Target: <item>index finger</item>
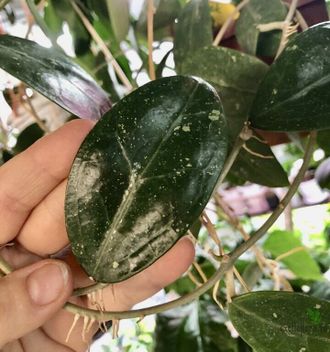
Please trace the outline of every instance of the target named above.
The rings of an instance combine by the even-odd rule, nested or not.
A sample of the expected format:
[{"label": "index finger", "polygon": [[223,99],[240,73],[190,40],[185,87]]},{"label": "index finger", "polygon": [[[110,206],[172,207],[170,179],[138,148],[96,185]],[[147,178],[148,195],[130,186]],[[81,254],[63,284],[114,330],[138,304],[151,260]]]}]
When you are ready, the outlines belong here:
[{"label": "index finger", "polygon": [[6,243],[12,240],[16,237],[25,221],[34,207],[63,180],[68,176],[73,160],[82,141],[93,126],[92,121],[82,120],[75,120],[66,124],[56,131],[42,138],[25,151],[12,159],[0,167],[0,222],[1,226],[0,237],[0,244]]}]

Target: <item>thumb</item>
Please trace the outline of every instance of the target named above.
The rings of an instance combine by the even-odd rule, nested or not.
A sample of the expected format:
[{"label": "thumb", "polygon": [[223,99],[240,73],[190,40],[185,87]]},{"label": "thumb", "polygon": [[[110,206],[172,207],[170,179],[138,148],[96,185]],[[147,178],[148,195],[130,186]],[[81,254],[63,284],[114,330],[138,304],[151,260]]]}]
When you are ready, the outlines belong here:
[{"label": "thumb", "polygon": [[5,277],[0,279],[0,349],[7,343],[19,338],[41,326],[45,322],[51,318],[64,304],[72,292],[72,279],[69,267],[63,262],[56,260],[44,260],[27,267],[18,270]]}]

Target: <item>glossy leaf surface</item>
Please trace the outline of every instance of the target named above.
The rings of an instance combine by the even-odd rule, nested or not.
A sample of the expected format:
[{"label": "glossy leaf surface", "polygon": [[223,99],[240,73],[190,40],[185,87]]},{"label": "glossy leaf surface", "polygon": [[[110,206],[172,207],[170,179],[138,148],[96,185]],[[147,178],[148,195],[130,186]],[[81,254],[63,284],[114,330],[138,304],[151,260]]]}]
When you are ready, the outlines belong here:
[{"label": "glossy leaf surface", "polygon": [[[307,280],[321,280],[322,276],[319,267],[315,261],[306,249],[303,249],[284,257],[279,261],[282,261],[286,266],[289,269],[299,278]],[[275,258],[303,246],[298,234],[291,232],[278,230],[271,233],[263,245],[264,250],[270,252]]]},{"label": "glossy leaf surface", "polygon": [[194,302],[187,306],[180,307],[176,309],[157,315],[155,337],[156,344],[154,351],[159,352],[175,351],[178,352],[238,352],[237,339],[233,339],[224,323],[228,320],[225,314],[212,302],[204,300],[200,300]]},{"label": "glossy leaf surface", "polygon": [[[260,45],[260,55],[274,56],[275,55],[280,42],[281,34],[281,30],[276,30],[262,33],[257,27],[261,24],[265,24],[278,21],[284,21],[287,11],[286,6],[279,0],[250,0],[248,4],[241,10],[240,15],[236,23],[236,30],[235,32],[237,40],[242,49],[247,53],[253,55],[257,54],[258,41]],[[262,50],[265,46],[267,43],[268,51]]]},{"label": "glossy leaf surface", "polygon": [[301,33],[291,40],[281,55],[271,67],[260,86],[251,111],[251,122],[253,126],[264,130],[285,131],[296,131],[325,129],[330,127],[330,101],[329,97],[330,87],[330,22],[324,22]]},{"label": "glossy leaf surface", "polygon": [[[198,50],[192,55],[186,58],[182,65],[182,72],[186,74],[199,76],[212,84],[217,90],[221,98],[228,123],[231,146],[233,144],[248,117],[250,108],[261,81],[268,70],[268,66],[258,59],[252,56],[234,50],[221,47],[207,47]],[[270,158],[262,158],[247,152],[246,150],[242,149],[231,171],[231,174],[252,182],[258,183],[269,186],[284,186],[288,185],[287,176],[282,167],[278,162],[268,145],[253,139],[247,142],[247,147],[256,153]]]},{"label": "glossy leaf surface", "polygon": [[177,72],[181,74],[185,73],[181,70],[181,66],[184,60],[194,54],[196,50],[203,48],[204,46],[208,46],[212,44],[213,35],[212,34],[212,22],[210,14],[210,10],[208,0],[192,0],[185,5],[178,18],[178,22],[175,27],[174,46],[174,58]]},{"label": "glossy leaf surface", "polygon": [[66,219],[69,236],[74,254],[90,276],[100,282],[115,282],[123,280],[137,273],[147,267],[172,247],[186,232],[202,211],[212,193],[223,165],[227,150],[227,130],[220,100],[215,90],[205,82],[189,77],[176,76],[151,82],[138,89],[116,104],[111,111],[102,118],[87,137],[80,148],[75,160],[70,174],[66,198]]},{"label": "glossy leaf surface", "polygon": [[6,35],[0,36],[0,67],[48,98],[70,112],[82,118],[97,120],[110,108],[110,103],[106,94],[86,72],[80,67],[63,54],[55,50],[42,47],[31,41]]},{"label": "glossy leaf surface", "polygon": [[275,352],[292,351],[315,352],[327,352],[330,348],[330,303],[299,293],[268,291],[270,292],[255,292],[240,296],[234,299],[229,306],[229,315],[232,322],[242,338],[256,351],[261,352]]}]

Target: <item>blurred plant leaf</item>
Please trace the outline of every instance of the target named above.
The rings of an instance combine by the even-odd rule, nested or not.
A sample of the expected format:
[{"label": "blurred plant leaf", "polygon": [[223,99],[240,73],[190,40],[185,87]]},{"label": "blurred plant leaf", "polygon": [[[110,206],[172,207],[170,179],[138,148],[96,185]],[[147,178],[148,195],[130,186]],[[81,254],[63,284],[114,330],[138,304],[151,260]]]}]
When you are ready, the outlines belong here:
[{"label": "blurred plant leaf", "polygon": [[255,351],[262,352],[275,352],[292,351],[325,352],[329,351],[330,345],[330,303],[305,295],[297,293],[287,292],[265,291],[267,292],[256,292],[243,295],[235,298],[229,306],[229,316],[234,326],[240,335]]},{"label": "blurred plant leaf", "polygon": [[156,343],[154,352],[166,352],[170,351],[181,352],[238,352],[237,341],[232,338],[227,328],[224,324],[227,320],[227,318],[217,305],[210,301],[200,299],[186,306],[183,306],[157,315],[156,324],[155,339]]},{"label": "blurred plant leaf", "polygon": [[13,149],[14,153],[17,154],[25,150],[26,149],[39,139],[45,134],[43,130],[41,129],[37,123],[33,123],[27,127],[22,131],[21,132],[17,138],[17,141],[15,146]]},{"label": "blurred plant leaf", "polygon": [[329,301],[330,301],[330,282],[326,280],[322,281],[319,281],[312,283],[311,287],[310,285],[310,291],[307,293],[310,295],[317,298],[322,299]]},{"label": "blurred plant leaf", "polygon": [[[321,280],[322,276],[318,265],[305,248],[304,249],[289,255],[280,260],[282,262],[299,278],[307,280]],[[297,236],[297,234],[292,232],[284,231],[277,230],[272,232],[266,240],[263,245],[263,249],[271,253],[272,256],[277,257],[297,248],[303,246],[302,242]]]},{"label": "blurred plant leaf", "polygon": [[250,0],[248,4],[241,10],[240,15],[236,23],[236,28],[235,32],[237,40],[242,49],[249,54],[256,55],[258,47],[258,54],[261,56],[275,56],[278,47],[280,42],[282,30],[276,30],[262,33],[257,27],[258,25],[272,23],[270,22],[284,21],[287,13],[287,7],[279,0]]},{"label": "blurred plant leaf", "polygon": [[322,161],[322,162],[317,168],[315,172],[315,178],[318,183],[321,186],[319,187],[330,189],[330,157]]},{"label": "blurred plant leaf", "polygon": [[[155,0],[154,3],[155,12],[154,15],[154,30],[156,31],[167,26],[172,24],[179,14],[181,9],[181,5],[179,0]],[[137,30],[142,33],[146,34],[147,28],[147,0],[145,0],[143,6],[142,10],[137,23]]]},{"label": "blurred plant leaf", "polygon": [[329,139],[330,133],[330,129],[326,129],[326,130],[319,131],[317,135],[317,143],[319,147],[323,149],[326,155],[326,156],[330,156],[330,137]]},{"label": "blurred plant leaf", "polygon": [[106,2],[109,13],[112,28],[114,32],[116,39],[120,42],[125,39],[128,33],[129,28],[130,24],[129,17],[129,7],[128,0],[106,0]]},{"label": "blurred plant leaf", "polygon": [[220,100],[215,90],[204,81],[190,77],[174,76],[150,82],[134,91],[119,102],[99,121],[83,142],[75,159],[69,178],[66,197],[66,223],[73,252],[88,274],[100,282],[114,282],[121,281],[143,270],[168,251],[187,231],[202,211],[209,199],[215,187],[227,154],[227,129]]},{"label": "blurred plant leaf", "polygon": [[57,13],[54,5],[53,0],[48,0],[45,6],[44,11],[44,19],[46,23],[50,30],[58,36],[62,31],[63,20]]},{"label": "blurred plant leaf", "polygon": [[110,102],[106,94],[86,72],[80,67],[63,54],[53,49],[47,49],[38,45],[31,41],[3,34],[0,38],[0,67],[11,74],[24,82],[31,87],[68,111],[82,118],[97,120],[110,108]]},{"label": "blurred plant leaf", "polygon": [[329,97],[330,87],[330,57],[329,53],[330,47],[330,22],[325,22],[312,27],[298,35],[290,41],[281,55],[270,68],[260,86],[252,107],[250,119],[253,126],[264,130],[285,131],[296,131],[326,129],[330,127],[330,101]]},{"label": "blurred plant leaf", "polygon": [[182,66],[183,61],[195,53],[195,51],[204,47],[212,44],[213,35],[212,34],[212,22],[210,14],[210,9],[208,4],[208,0],[192,0],[185,5],[179,16],[177,25],[175,26],[174,47],[174,58],[177,72],[183,75]]}]

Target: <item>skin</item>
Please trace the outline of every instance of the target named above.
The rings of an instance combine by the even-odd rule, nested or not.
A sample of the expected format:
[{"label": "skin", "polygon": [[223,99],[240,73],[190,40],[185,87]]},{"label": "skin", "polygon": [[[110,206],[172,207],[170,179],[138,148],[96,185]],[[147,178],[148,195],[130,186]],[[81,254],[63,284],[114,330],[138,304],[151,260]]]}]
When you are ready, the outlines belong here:
[{"label": "skin", "polygon": [[[50,352],[85,351],[93,335],[98,328],[96,323],[86,337],[86,342],[82,338],[83,318],[79,320],[71,335],[69,342],[64,342],[73,321],[73,315],[61,309],[64,303],[69,300],[86,307],[95,308],[91,302],[85,298],[70,298],[73,288],[87,285],[91,283],[70,252],[57,259],[49,259],[51,255],[58,252],[69,244],[64,221],[64,202],[66,182],[73,159],[83,139],[93,126],[92,122],[81,120],[75,120],[38,141],[28,149],[0,167],[0,246],[13,243],[13,245],[1,247],[0,254],[17,270],[0,280],[0,351],[5,352],[25,351],[30,352],[46,351]],[[188,269],[194,258],[194,247],[189,239],[183,238],[167,253],[149,268],[126,281],[112,285],[103,291],[103,302],[107,310],[127,310],[137,303],[149,297],[175,280]],[[55,275],[63,273],[66,279],[63,283],[63,275]]]}]

